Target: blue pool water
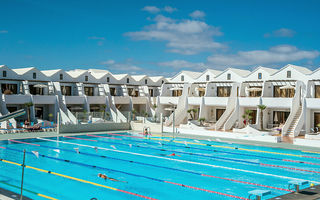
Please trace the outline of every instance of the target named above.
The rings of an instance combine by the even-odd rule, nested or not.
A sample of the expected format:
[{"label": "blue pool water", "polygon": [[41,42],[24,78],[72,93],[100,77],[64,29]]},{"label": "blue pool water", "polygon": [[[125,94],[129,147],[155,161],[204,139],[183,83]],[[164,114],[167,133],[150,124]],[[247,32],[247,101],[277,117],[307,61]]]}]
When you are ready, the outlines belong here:
[{"label": "blue pool water", "polygon": [[[108,199],[116,200],[122,199],[248,199],[248,192],[257,189],[270,190],[271,194],[263,199],[267,199],[288,193],[288,181],[297,179],[310,181],[316,184],[320,183],[320,154],[295,150],[273,148],[215,141],[184,139],[176,139],[172,142],[170,138],[153,137],[149,139],[130,137],[131,133],[120,133],[120,136],[107,134],[31,139],[25,140],[7,141],[0,143],[0,158],[4,160],[0,163],[0,187],[19,193],[21,180],[21,166],[15,165],[22,162],[24,148],[26,152],[26,165],[36,168],[25,167],[24,188],[24,195],[34,199],[90,199],[95,198],[99,200]],[[121,181],[104,180],[98,177],[98,172]],[[33,153],[39,152],[39,158]],[[168,156],[174,152],[175,156]],[[10,161],[14,163],[8,163],[3,161]]]}]

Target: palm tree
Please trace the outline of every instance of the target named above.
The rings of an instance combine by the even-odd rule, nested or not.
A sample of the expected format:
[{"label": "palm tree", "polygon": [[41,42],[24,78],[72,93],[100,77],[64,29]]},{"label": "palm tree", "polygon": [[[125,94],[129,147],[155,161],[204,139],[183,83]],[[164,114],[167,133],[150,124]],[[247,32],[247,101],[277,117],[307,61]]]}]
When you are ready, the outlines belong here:
[{"label": "palm tree", "polygon": [[31,108],[34,104],[31,102],[27,102],[23,105],[26,107],[27,112],[28,122],[30,122],[30,106]]},{"label": "palm tree", "polygon": [[259,104],[261,105],[257,105],[257,106],[260,111],[260,130],[263,130],[263,109],[264,111],[266,109],[266,105]]},{"label": "palm tree", "polygon": [[192,120],[193,120],[192,109],[190,109],[186,111],[190,114]]},{"label": "palm tree", "polygon": [[132,117],[134,121],[135,119],[135,115],[136,117],[137,111],[135,109],[132,109],[131,113],[132,111]]},{"label": "palm tree", "polygon": [[101,106],[101,110],[103,114],[103,119],[107,118],[106,117],[105,114],[106,114],[105,110],[106,111],[107,106],[108,105],[104,104]]},{"label": "palm tree", "polygon": [[196,114],[198,110],[196,109],[192,109],[193,115],[194,115],[193,118],[194,120],[196,118],[195,114]]}]

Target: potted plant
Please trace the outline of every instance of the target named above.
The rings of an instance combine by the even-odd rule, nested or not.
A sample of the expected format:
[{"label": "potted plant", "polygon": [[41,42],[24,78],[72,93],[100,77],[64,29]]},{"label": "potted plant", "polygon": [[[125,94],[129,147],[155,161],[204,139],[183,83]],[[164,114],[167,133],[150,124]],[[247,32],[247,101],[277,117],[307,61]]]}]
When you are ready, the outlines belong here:
[{"label": "potted plant", "polygon": [[205,118],[199,118],[198,122],[199,121],[200,122],[200,126],[203,126],[203,122],[205,122]]},{"label": "potted plant", "polygon": [[48,114],[49,120],[50,121],[52,121],[53,115],[54,114],[50,113]]}]

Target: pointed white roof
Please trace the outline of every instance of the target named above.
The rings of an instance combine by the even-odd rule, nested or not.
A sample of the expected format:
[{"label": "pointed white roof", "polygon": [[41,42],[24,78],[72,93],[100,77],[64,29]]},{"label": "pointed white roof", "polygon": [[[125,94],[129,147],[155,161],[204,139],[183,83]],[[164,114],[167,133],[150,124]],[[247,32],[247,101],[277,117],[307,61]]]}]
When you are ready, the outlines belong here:
[{"label": "pointed white roof", "polygon": [[205,70],[202,74],[203,74],[207,72],[209,72],[215,75],[216,76],[220,74],[221,73],[223,72],[219,70],[210,69]]},{"label": "pointed white roof", "polygon": [[77,69],[68,71],[67,72],[72,78],[76,78],[87,72],[87,70]]},{"label": "pointed white roof", "polygon": [[277,72],[278,70],[277,69],[269,68],[261,66],[259,66],[255,68],[248,76],[249,76],[257,71],[261,69],[262,70],[266,72],[270,75],[271,75]]},{"label": "pointed white roof", "polygon": [[298,66],[296,65],[288,64],[282,68],[273,74],[273,75],[278,73],[283,70],[290,67],[294,69],[303,74],[307,75],[312,73],[313,72],[309,69],[305,67]]},{"label": "pointed white roof", "polygon": [[53,70],[42,70],[41,72],[47,76],[48,76],[48,77],[53,75],[63,70],[61,69],[57,69]]},{"label": "pointed white roof", "polygon": [[117,74],[113,75],[114,77],[115,78],[118,80],[120,80],[126,77],[127,76],[129,75],[127,74]]},{"label": "pointed white roof", "polygon": [[20,68],[12,69],[13,71],[20,75],[22,75],[30,71],[30,70],[37,69],[34,67],[31,67],[27,68]]},{"label": "pointed white roof", "polygon": [[164,77],[162,76],[150,76],[152,77],[148,77],[154,82],[157,82],[162,79],[164,79]]},{"label": "pointed white roof", "polygon": [[144,78],[148,76],[145,75],[131,75],[132,78],[136,81],[140,81]]}]

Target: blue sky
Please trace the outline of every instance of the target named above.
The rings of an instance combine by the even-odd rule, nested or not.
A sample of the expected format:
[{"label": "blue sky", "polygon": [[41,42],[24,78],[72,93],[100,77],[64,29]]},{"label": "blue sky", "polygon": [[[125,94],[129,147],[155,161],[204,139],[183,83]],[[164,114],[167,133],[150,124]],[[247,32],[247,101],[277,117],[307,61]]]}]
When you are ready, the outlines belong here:
[{"label": "blue sky", "polygon": [[250,70],[259,65],[278,68],[290,63],[308,67],[313,70],[320,66],[320,28],[319,24],[320,14],[320,1],[315,0],[301,1],[272,0],[264,1],[214,0],[210,1],[204,0],[163,0],[159,1],[151,0],[127,0],[107,1],[93,0],[89,1],[79,0],[56,1],[48,0],[0,0],[1,13],[0,24],[0,63],[13,68],[34,66],[40,69],[63,68],[67,70],[78,68],[93,68],[108,69],[114,73],[123,73],[159,75],[171,75],[180,70],[188,70],[201,71],[207,68],[222,69],[229,67],[236,67]]}]

